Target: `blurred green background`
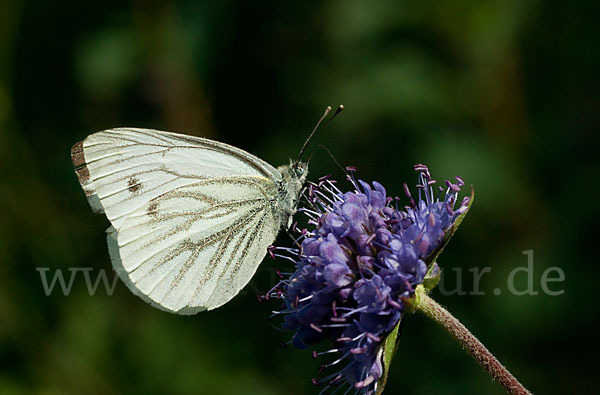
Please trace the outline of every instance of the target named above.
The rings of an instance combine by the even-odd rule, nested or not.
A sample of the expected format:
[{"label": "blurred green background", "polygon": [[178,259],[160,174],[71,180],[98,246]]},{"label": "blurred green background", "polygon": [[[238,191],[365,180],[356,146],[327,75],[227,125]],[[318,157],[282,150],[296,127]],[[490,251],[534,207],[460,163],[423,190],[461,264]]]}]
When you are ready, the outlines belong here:
[{"label": "blurred green background", "polygon": [[[68,280],[68,267],[91,267],[94,280],[99,270],[111,271],[104,235],[108,220],[92,214],[73,171],[69,155],[70,146],[92,132],[116,126],[148,127],[204,136],[238,146],[277,166],[294,156],[326,105],[345,104],[346,111],[314,140],[311,179],[330,173],[341,179],[343,175],[318,144],[326,145],[343,165],[357,165],[359,178],[383,182],[391,195],[401,194],[403,182],[415,183],[413,163],[425,162],[439,181],[459,174],[476,189],[476,200],[467,219],[439,261],[448,272],[461,268],[463,290],[473,289],[471,268],[491,266],[478,287],[485,295],[443,295],[438,291],[433,295],[467,325],[524,384],[537,394],[590,393],[597,391],[597,295],[591,292],[599,273],[595,250],[599,164],[597,157],[600,100],[598,2],[514,0],[478,1],[333,1],[329,2],[71,1],[0,1],[0,393],[74,394],[89,393],[303,394],[319,392],[310,382],[322,361],[314,361],[308,351],[279,348],[290,335],[273,330],[266,318],[277,302],[259,304],[254,295],[269,288],[275,267],[290,267],[284,262],[265,262],[248,288],[224,308],[190,317],[171,315],[151,308],[118,283],[112,297],[102,287],[91,297],[81,272],[75,277],[70,295],[65,297],[58,286],[46,297],[37,268],[62,269]],[[403,338],[393,364],[387,394],[499,394],[504,393],[451,338],[421,316],[405,318]],[[534,285],[539,295],[510,296],[506,283],[511,269],[528,264],[524,250],[534,250]],[[555,265],[565,271],[565,282],[551,284],[551,289],[565,292],[551,297],[540,290],[542,271]],[[517,276],[517,289],[527,287],[526,276]],[[452,289],[458,280],[446,277],[446,289]]]}]

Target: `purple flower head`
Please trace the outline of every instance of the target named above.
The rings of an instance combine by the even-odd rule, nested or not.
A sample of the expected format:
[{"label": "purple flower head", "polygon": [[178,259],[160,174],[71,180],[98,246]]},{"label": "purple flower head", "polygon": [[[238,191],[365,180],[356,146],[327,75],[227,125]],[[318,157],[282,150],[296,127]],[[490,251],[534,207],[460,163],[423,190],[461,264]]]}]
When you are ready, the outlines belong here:
[{"label": "purple flower head", "polygon": [[292,342],[296,347],[304,348],[326,342],[332,345],[327,351],[312,353],[315,357],[326,354],[338,354],[334,361],[321,366],[322,377],[312,380],[316,384],[324,384],[328,388],[339,385],[353,387],[356,392],[366,394],[375,392],[378,380],[383,376],[382,347],[385,338],[401,320],[407,301],[414,297],[415,288],[424,281],[428,269],[448,239],[448,231],[468,208],[468,197],[456,207],[458,193],[464,182],[458,176],[456,184],[446,181],[446,188],[434,189],[434,183],[426,166],[419,164],[414,167],[419,174],[416,200],[405,183],[404,189],[409,204],[399,208],[399,198],[389,198],[382,184],[354,181],[352,168],[348,177],[355,190],[343,193],[336,187],[335,182],[325,177],[316,184],[310,184],[307,196],[308,206],[300,209],[308,216],[310,229],[292,229],[300,234],[299,249],[271,247],[271,256],[285,257],[295,262],[296,270],[263,298],[276,297],[283,300],[282,310],[274,313],[283,315],[283,328],[294,331]]}]

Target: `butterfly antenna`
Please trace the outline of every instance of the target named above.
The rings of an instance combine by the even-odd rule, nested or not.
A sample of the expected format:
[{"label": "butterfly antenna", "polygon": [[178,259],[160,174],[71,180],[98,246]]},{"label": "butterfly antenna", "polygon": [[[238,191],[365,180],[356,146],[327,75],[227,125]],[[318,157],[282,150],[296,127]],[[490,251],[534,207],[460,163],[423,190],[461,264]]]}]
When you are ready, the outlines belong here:
[{"label": "butterfly antenna", "polygon": [[[318,129],[320,125],[330,112],[331,112],[332,108],[331,106],[327,106],[324,113],[315,126],[309,136],[304,143],[302,147],[298,156],[297,162],[299,162],[313,136]],[[336,116],[344,109],[344,105],[339,105],[334,114],[328,120],[325,126]]]},{"label": "butterfly antenna", "polygon": [[327,152],[330,156],[336,165],[341,169],[344,174],[348,175],[348,173],[346,169],[339,163],[335,157],[327,147],[323,145],[318,145],[319,148],[321,148]]}]

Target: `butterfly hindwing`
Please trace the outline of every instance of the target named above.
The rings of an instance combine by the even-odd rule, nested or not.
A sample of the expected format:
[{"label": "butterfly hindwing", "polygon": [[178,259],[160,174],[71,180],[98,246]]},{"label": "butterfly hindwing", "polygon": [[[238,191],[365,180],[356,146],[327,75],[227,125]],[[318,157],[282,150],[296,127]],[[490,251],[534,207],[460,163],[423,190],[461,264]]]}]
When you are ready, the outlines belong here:
[{"label": "butterfly hindwing", "polygon": [[227,302],[245,286],[252,276],[278,232],[279,224],[274,217],[274,208],[271,201],[264,197],[276,193],[270,180],[257,177],[233,177],[203,181],[182,187],[153,199],[128,217],[122,224],[119,230],[109,230],[108,241],[111,258],[120,276],[132,290],[157,307],[182,314],[192,314],[205,309],[213,309]]}]

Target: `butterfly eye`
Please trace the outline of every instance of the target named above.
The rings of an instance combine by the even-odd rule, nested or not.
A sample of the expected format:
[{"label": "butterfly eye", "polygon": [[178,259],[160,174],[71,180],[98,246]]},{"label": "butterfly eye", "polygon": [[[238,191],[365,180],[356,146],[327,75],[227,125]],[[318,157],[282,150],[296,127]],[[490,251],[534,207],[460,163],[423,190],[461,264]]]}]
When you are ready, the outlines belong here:
[{"label": "butterfly eye", "polygon": [[295,162],[292,167],[294,172],[297,177],[299,177],[303,175],[305,171],[305,167],[303,163],[299,162]]}]

